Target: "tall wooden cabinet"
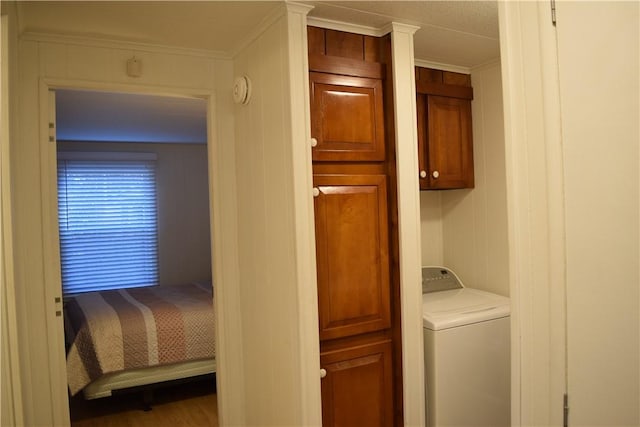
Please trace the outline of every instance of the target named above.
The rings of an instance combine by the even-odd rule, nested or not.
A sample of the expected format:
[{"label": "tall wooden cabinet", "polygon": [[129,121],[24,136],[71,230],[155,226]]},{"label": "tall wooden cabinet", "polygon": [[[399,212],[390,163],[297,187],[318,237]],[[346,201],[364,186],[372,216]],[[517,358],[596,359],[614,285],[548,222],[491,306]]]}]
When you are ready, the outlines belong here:
[{"label": "tall wooden cabinet", "polygon": [[321,380],[323,426],[391,426],[402,422],[400,351],[397,264],[397,224],[394,142],[387,130],[391,115],[385,107],[385,97],[389,87],[386,79],[385,50],[388,46],[388,40],[324,29],[308,27],[312,136],[317,141],[312,149],[318,291],[321,367],[327,375]]}]

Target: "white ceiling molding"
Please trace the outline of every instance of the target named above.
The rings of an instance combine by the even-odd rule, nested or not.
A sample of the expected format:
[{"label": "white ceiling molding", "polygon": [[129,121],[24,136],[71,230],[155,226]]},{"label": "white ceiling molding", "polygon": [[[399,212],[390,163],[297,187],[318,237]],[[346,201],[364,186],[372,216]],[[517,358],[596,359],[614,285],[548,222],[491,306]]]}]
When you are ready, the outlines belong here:
[{"label": "white ceiling molding", "polygon": [[446,64],[424,60],[416,59],[414,61],[416,66],[435,69],[459,73],[467,74],[471,74],[472,68],[468,67]]},{"label": "white ceiling molding", "polygon": [[341,31],[370,36],[380,37],[386,34],[390,31],[390,27],[377,28],[343,22],[332,20],[315,17],[307,17],[307,24],[311,26],[334,30]]},{"label": "white ceiling molding", "polygon": [[482,70],[486,68],[490,68],[495,66],[496,65],[500,65],[501,61],[499,57],[498,57],[475,66],[471,67],[471,72],[481,71]]},{"label": "white ceiling molding", "polygon": [[281,17],[285,15],[287,8],[285,4],[276,8],[263,18],[259,25],[255,26],[251,32],[233,47],[230,53],[230,57],[234,58],[255,40]]},{"label": "white ceiling molding", "polygon": [[191,48],[165,46],[163,45],[108,39],[71,35],[29,32],[25,32],[19,36],[22,41],[29,41],[95,47],[114,49],[133,50],[141,50],[148,52],[176,55],[183,55],[209,58],[214,59],[230,59],[230,56],[225,52]]}]

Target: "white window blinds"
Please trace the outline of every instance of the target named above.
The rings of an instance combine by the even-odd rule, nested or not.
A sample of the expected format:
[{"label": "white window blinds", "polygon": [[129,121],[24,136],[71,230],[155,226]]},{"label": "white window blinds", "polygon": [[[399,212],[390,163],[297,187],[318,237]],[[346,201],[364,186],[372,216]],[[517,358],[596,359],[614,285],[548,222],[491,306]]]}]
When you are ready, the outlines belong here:
[{"label": "white window blinds", "polygon": [[58,153],[58,197],[61,263],[63,294],[69,294],[99,290],[156,285],[158,281],[157,246],[157,213],[155,167],[155,156],[144,153]]}]

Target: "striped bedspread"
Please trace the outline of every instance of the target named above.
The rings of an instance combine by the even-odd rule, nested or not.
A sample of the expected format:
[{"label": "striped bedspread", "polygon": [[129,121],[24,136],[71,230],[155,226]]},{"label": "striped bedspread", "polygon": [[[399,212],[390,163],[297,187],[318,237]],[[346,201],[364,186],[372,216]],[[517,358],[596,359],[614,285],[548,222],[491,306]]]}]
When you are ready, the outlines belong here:
[{"label": "striped bedspread", "polygon": [[73,396],[92,381],[104,374],[129,369],[168,364],[197,359],[211,358],[215,357],[214,318],[211,285],[193,283],[177,286],[158,286],[109,291],[94,292],[78,295],[65,302],[66,317],[75,333],[75,338],[67,353],[67,373],[70,392]]}]

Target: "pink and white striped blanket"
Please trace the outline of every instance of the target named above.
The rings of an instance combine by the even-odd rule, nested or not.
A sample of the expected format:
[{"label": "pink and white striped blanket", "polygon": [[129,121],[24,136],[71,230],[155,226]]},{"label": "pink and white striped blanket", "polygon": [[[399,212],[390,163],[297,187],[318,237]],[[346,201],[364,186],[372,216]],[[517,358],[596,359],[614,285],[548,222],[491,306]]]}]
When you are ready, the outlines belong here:
[{"label": "pink and white striped blanket", "polygon": [[215,357],[215,326],[211,285],[191,283],[178,286],[158,286],[86,293],[75,296],[65,302],[65,314],[75,333],[75,338],[67,353],[67,371],[69,390],[73,396],[91,382],[104,374],[125,370]]}]

